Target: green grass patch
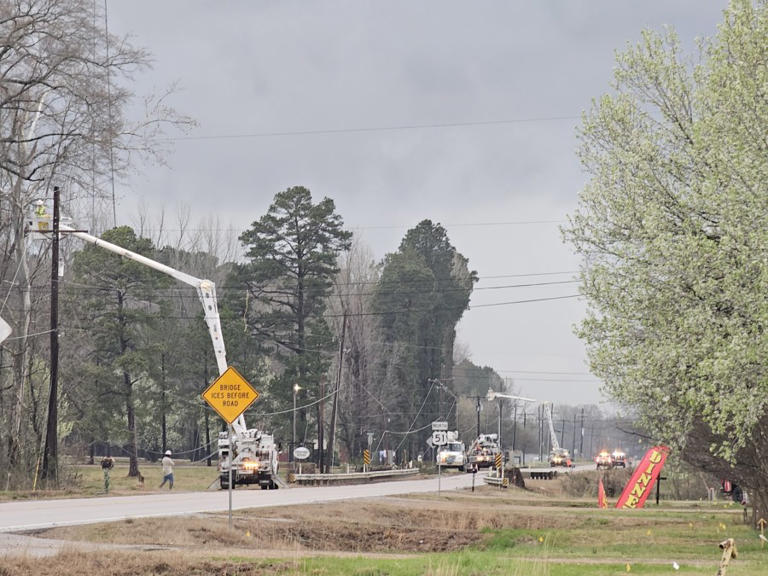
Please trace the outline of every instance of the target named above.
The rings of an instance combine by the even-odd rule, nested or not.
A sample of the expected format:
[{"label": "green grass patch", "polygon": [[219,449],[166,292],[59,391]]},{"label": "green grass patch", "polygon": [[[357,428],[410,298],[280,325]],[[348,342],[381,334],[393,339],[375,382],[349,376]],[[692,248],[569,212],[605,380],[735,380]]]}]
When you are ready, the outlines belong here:
[{"label": "green grass patch", "polygon": [[[143,486],[137,479],[128,476],[128,462],[118,461],[115,466],[110,472],[110,493],[130,494],[157,490],[163,476],[161,462],[141,462],[139,469],[144,478]],[[193,491],[206,490],[218,477],[216,465],[209,467],[202,465],[185,465],[177,462],[174,471],[174,490],[185,491]],[[103,470],[97,465],[77,465],[70,468],[79,492],[84,496],[95,495],[103,495],[105,491]],[[167,483],[164,489],[168,489]]]}]

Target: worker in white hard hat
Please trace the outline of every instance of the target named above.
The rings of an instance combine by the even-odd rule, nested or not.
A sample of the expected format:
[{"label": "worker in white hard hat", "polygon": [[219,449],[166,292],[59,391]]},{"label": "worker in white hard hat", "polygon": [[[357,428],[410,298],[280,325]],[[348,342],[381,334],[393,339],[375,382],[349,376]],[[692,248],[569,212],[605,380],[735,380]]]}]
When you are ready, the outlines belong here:
[{"label": "worker in white hard hat", "polygon": [[171,458],[172,454],[171,450],[166,450],[165,454],[162,460],[163,480],[159,487],[162,488],[168,481],[169,485],[169,490],[173,488],[174,480],[174,476],[173,472],[174,466],[174,462]]}]

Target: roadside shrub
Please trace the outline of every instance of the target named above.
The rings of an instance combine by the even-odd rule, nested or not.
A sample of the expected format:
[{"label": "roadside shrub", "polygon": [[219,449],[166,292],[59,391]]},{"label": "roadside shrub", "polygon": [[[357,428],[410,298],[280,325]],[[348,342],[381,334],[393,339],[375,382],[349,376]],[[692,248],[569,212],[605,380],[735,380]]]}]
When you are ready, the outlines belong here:
[{"label": "roadside shrub", "polygon": [[598,484],[598,480],[602,476],[607,498],[618,498],[631,476],[631,470],[627,469],[612,469],[603,471],[591,471],[583,473],[573,474],[569,474],[562,479],[562,488],[565,494],[576,497],[592,497],[597,498]]}]

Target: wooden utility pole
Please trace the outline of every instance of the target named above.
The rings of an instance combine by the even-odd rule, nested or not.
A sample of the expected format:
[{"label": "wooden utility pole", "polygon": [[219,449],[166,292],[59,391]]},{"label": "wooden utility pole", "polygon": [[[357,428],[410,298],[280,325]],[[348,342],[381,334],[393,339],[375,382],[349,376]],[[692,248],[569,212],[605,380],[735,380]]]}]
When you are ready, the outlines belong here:
[{"label": "wooden utility pole", "polygon": [[[472,399],[475,399],[476,403],[476,437],[480,436],[480,413],[482,408],[481,401],[485,396],[468,396]],[[458,418],[458,411],[457,413],[457,420]],[[458,419],[457,422],[458,425]]]},{"label": "wooden utility pole", "polygon": [[55,186],[53,192],[53,207],[51,267],[50,337],[50,385],[46,436],[41,473],[41,477],[46,480],[46,485],[58,486],[57,437],[58,417],[57,413],[58,399],[58,357],[59,353],[58,338],[58,284],[59,262],[59,234],[60,214],[59,210],[60,194],[59,187]]},{"label": "wooden utility pole", "polygon": [[334,448],[336,437],[337,411],[339,399],[339,395],[342,375],[345,340],[347,317],[347,313],[345,309],[343,316],[341,337],[339,347],[338,362],[337,379],[335,388],[333,401],[329,439],[329,443],[330,457],[327,472],[331,474],[334,461]]},{"label": "wooden utility pole", "polygon": [[320,385],[320,400],[317,409],[318,414],[317,419],[317,424],[318,428],[317,433],[318,446],[317,455],[318,472],[323,473],[324,469],[324,407],[325,385],[324,378],[321,378]]}]

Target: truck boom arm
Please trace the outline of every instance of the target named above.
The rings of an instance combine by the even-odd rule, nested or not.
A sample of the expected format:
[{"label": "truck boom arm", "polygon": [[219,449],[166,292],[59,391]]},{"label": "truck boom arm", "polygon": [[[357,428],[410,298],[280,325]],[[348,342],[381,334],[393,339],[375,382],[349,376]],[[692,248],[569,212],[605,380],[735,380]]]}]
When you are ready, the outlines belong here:
[{"label": "truck boom arm", "polygon": [[552,414],[552,405],[549,401],[544,404],[544,409],[548,423],[551,438],[552,450],[555,451],[560,449],[560,447],[554,427],[553,423]]},{"label": "truck boom arm", "polygon": [[[82,231],[78,231],[64,224],[60,224],[60,230],[97,246],[166,274],[177,280],[195,288],[204,310],[204,317],[212,342],[220,376],[227,369],[226,352],[221,329],[220,317],[218,310],[215,285],[211,280],[197,278],[156,261]],[[236,436],[243,436],[248,428],[242,413],[232,424]],[[48,227],[41,227],[38,223],[38,230],[44,229],[48,231]]]}]

